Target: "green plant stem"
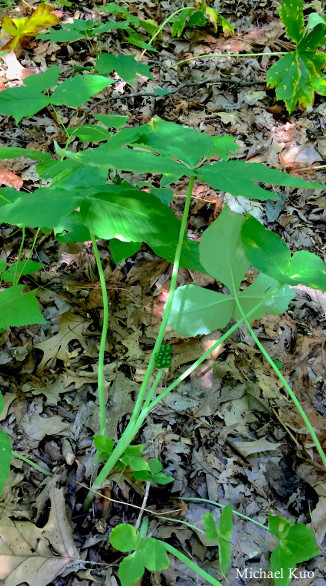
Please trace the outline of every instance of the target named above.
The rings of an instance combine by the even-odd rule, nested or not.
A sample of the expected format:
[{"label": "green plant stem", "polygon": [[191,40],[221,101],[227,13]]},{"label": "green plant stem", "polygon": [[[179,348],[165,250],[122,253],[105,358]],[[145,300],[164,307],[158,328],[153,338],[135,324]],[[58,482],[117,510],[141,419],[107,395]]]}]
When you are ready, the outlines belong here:
[{"label": "green plant stem", "polygon": [[221,53],[205,54],[194,57],[191,57],[180,61],[168,67],[169,68],[173,68],[193,60],[203,59],[207,58],[216,57],[246,57],[269,56],[274,56],[287,54],[287,52],[267,52],[265,53],[246,53],[242,54],[236,53]]},{"label": "green plant stem", "polygon": [[[180,9],[179,9],[170,15],[162,24],[156,32],[151,38],[149,42],[148,41],[148,45],[151,45],[155,39],[161,32],[166,24],[176,15],[181,12],[185,10],[189,10],[189,7],[184,7]],[[141,54],[140,56],[140,60],[142,59],[147,49],[144,49]]]},{"label": "green plant stem", "polygon": [[[203,502],[211,504],[217,507],[222,508],[224,509],[226,506],[214,501],[208,499],[200,498],[196,498],[176,497],[182,500],[192,502]],[[259,526],[267,531],[268,531],[268,528],[259,522],[251,518],[232,509],[232,513],[249,521]]]},{"label": "green plant stem", "polygon": [[[176,288],[178,272],[182,248],[190,205],[195,176],[193,174],[189,180],[187,195],[180,228],[178,241],[175,253],[174,261],[169,292],[157,338],[146,371],[136,402],[131,418],[116,447],[93,484],[92,489],[100,488],[103,482],[111,470],[135,436],[139,429],[138,423],[138,419],[145,397],[154,366],[155,359],[154,358],[162,343],[170,313],[172,305],[174,293]],[[84,502],[84,511],[88,508],[93,499],[93,495],[90,491]],[[105,281],[101,281],[102,293],[105,286]],[[134,427],[137,422],[137,428]]]},{"label": "green plant stem", "polygon": [[170,288],[166,304],[164,310],[160,327],[158,334],[143,381],[136,402],[129,424],[131,428],[137,419],[142,407],[154,366],[155,358],[154,360],[155,355],[159,350],[163,340],[171,309],[176,286],[182,248],[186,227],[187,219],[189,211],[193,186],[194,184],[195,176],[191,176],[189,182],[186,200],[179,232],[179,236],[174,259]]},{"label": "green plant stem", "polygon": [[103,269],[97,245],[95,237],[92,233],[91,238],[96,262],[99,274],[102,293],[103,305],[103,322],[99,352],[98,371],[98,395],[99,401],[100,423],[100,435],[106,436],[106,406],[104,392],[104,363],[105,347],[108,329],[108,321],[109,317],[108,312],[108,299],[105,278]]},{"label": "green plant stem", "polygon": [[[278,290],[282,288],[282,285],[278,285],[270,294],[263,299],[243,317],[234,324],[216,343],[199,358],[181,375],[148,405],[146,409],[144,407],[136,421],[130,421],[117,444],[113,452],[94,481],[91,488],[95,490],[101,487],[102,483],[104,482],[119,459],[138,432],[149,413],[161,400],[183,380],[193,372],[210,354],[248,318],[262,305],[275,294]],[[84,510],[88,509],[93,499],[93,495],[90,491],[84,502]]]},{"label": "green plant stem", "polygon": [[[282,383],[286,391],[295,405],[302,418],[306,425],[309,431],[312,438],[314,444],[321,458],[323,464],[326,470],[326,456],[318,439],[314,429],[300,403],[284,377],[268,353],[255,334],[247,320],[245,320],[245,324],[248,330],[259,349],[263,355],[269,363],[277,375],[279,379]],[[241,308],[240,303],[238,308]]]},{"label": "green plant stem", "polygon": [[180,561],[184,563],[196,573],[206,580],[210,584],[214,586],[223,586],[219,581],[214,578],[204,570],[182,553],[178,550],[169,544],[160,540],[156,540],[163,545],[167,552],[171,553],[173,556],[177,557]]},{"label": "green plant stem", "polygon": [[149,391],[143,406],[143,408],[146,408],[150,402],[155,392],[159,382],[163,374],[163,370],[161,367],[158,372],[155,379],[153,384]]},{"label": "green plant stem", "polygon": [[26,232],[26,230],[24,226],[22,229],[22,238],[18,254],[17,263],[15,270],[15,272],[13,282],[13,286],[17,285],[19,280],[19,277],[17,280],[18,264],[20,260],[24,244]]},{"label": "green plant stem", "polygon": [[12,451],[12,456],[13,456],[23,461],[31,466],[40,472],[47,476],[52,477],[53,475],[31,460],[27,458],[15,451]]},{"label": "green plant stem", "polygon": [[38,235],[40,231],[40,228],[38,228],[34,237],[30,252],[29,253],[28,257],[25,260],[20,273],[18,276],[18,279],[17,281],[18,283],[22,275],[24,268],[26,265],[32,254],[35,247],[36,242]]}]

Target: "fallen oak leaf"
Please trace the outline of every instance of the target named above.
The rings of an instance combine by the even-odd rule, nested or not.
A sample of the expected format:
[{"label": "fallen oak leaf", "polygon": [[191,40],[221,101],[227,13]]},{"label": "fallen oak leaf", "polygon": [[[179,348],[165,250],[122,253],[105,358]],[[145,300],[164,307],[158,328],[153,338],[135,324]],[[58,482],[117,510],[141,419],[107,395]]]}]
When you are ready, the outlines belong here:
[{"label": "fallen oak leaf", "polygon": [[72,531],[67,519],[62,489],[51,487],[50,491],[51,507],[49,519],[44,527],[40,528],[28,521],[15,521],[3,515],[0,521],[0,580],[8,586],[16,586],[21,583],[26,583],[26,579],[32,578],[31,585],[36,586],[46,586],[60,576],[65,576],[84,567],[84,561],[80,559],[78,551],[73,540]]},{"label": "fallen oak leaf", "polygon": [[19,191],[22,188],[23,184],[23,180],[15,173],[11,170],[4,166],[0,167],[0,185],[5,185],[9,187],[12,187]]}]

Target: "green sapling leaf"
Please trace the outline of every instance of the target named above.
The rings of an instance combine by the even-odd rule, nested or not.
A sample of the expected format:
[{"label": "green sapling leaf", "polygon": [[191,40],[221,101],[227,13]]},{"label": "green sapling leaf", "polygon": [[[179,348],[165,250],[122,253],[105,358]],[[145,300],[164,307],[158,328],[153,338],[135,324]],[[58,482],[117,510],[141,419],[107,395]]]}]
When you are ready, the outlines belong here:
[{"label": "green sapling leaf", "polygon": [[43,317],[40,311],[38,303],[35,297],[36,291],[31,291],[27,293],[23,294],[23,285],[16,285],[0,292],[0,304],[1,308],[0,321],[0,331],[8,327],[16,327],[33,324],[46,324],[47,322]]},{"label": "green sapling leaf", "polygon": [[132,525],[128,524],[120,524],[113,529],[110,535],[110,542],[113,547],[119,551],[123,552],[127,552],[132,551],[138,548],[141,542],[141,536],[139,532]]},{"label": "green sapling leaf", "polygon": [[94,66],[100,75],[106,75],[110,74],[114,71],[125,81],[130,84],[133,84],[137,76],[137,74],[145,76],[151,79],[155,79],[152,74],[148,65],[140,62],[135,59],[136,55],[116,55],[104,53],[99,56]]},{"label": "green sapling leaf", "polygon": [[18,273],[21,275],[26,275],[31,274],[39,270],[44,266],[43,263],[41,263],[34,261],[27,259],[29,260],[16,262],[9,266],[7,270],[8,275],[9,273],[13,274]]},{"label": "green sapling leaf", "polygon": [[274,185],[294,187],[308,189],[325,189],[325,186],[318,183],[311,183],[301,179],[282,172],[276,169],[271,169],[260,163],[248,163],[238,160],[204,165],[197,170],[197,174],[199,179],[217,189],[230,193],[235,196],[242,196],[263,201],[270,199],[280,199],[277,195],[266,190],[256,184],[256,182],[261,182]]},{"label": "green sapling leaf", "polygon": [[99,436],[93,436],[94,444],[97,451],[105,453],[109,453],[113,451],[114,445],[114,440],[111,438],[107,436],[97,435]]},{"label": "green sapling leaf", "polygon": [[225,205],[219,217],[206,229],[201,238],[199,247],[200,257],[200,262],[208,273],[226,285],[233,294],[237,292],[242,281],[250,265],[245,254],[241,238],[241,231],[242,227],[245,222],[245,217],[238,214],[232,213],[227,205]]},{"label": "green sapling leaf", "polygon": [[271,555],[270,562],[270,569],[273,573],[278,572],[283,569],[283,576],[277,579],[278,586],[288,586],[292,580],[291,571],[294,570],[297,564],[308,560],[320,553],[313,533],[310,528],[301,523],[298,523],[292,526],[288,521],[278,516],[268,515],[269,531],[276,536],[279,541],[278,545]]},{"label": "green sapling leaf", "polygon": [[51,96],[51,102],[56,105],[65,105],[71,107],[76,107],[84,103],[89,100],[89,98],[98,93],[108,86],[115,82],[115,80],[107,78],[103,76],[88,74],[85,75],[73,77],[66,80],[58,86]]},{"label": "green sapling leaf", "polygon": [[99,121],[106,126],[112,128],[119,128],[123,126],[127,121],[129,118],[129,116],[118,115],[98,114],[94,114],[94,118]]},{"label": "green sapling leaf", "polygon": [[24,157],[30,159],[42,161],[50,161],[51,157],[50,153],[42,153],[44,152],[29,149],[25,149],[20,147],[6,147],[0,146],[0,159],[10,159],[18,157]]},{"label": "green sapling leaf", "polygon": [[186,22],[189,17],[196,9],[193,7],[187,7],[181,12],[173,19],[173,23],[171,27],[171,34],[173,37],[176,36],[180,37],[181,36],[186,24]]},{"label": "green sapling leaf", "polygon": [[106,141],[111,138],[111,133],[110,133],[100,125],[93,125],[89,124],[91,125],[86,125],[74,127],[67,129],[68,134],[73,135],[78,137],[80,141],[85,142],[97,142]]},{"label": "green sapling leaf", "polygon": [[129,464],[130,468],[134,471],[145,471],[149,470],[149,466],[147,462],[142,457],[136,456],[131,456],[129,459]]},{"label": "green sapling leaf", "polygon": [[1,260],[0,261],[0,273],[4,272],[6,270],[7,264],[5,261]]}]

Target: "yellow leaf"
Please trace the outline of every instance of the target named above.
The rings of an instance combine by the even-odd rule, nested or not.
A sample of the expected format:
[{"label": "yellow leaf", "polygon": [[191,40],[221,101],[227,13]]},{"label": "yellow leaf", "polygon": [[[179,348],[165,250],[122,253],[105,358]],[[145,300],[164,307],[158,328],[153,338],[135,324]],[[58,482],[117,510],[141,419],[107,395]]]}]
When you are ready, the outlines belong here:
[{"label": "yellow leaf", "polygon": [[19,49],[25,37],[33,37],[45,28],[56,25],[59,21],[56,15],[53,13],[54,7],[46,4],[44,4],[37,7],[37,8],[30,17],[16,18],[12,19],[7,15],[3,15],[1,22],[2,29],[8,32],[12,38],[1,49],[12,49],[16,50]]}]

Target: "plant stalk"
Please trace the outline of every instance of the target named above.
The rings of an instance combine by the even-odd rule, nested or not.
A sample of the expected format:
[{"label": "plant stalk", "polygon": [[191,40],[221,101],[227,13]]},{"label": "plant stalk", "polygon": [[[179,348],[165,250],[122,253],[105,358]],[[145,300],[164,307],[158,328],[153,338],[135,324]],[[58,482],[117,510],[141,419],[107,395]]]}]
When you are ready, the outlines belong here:
[{"label": "plant stalk", "polygon": [[[92,490],[98,489],[106,479],[114,466],[138,432],[149,413],[163,398],[181,382],[191,374],[208,356],[248,318],[263,304],[277,292],[283,285],[278,285],[270,294],[263,299],[244,316],[233,325],[216,343],[199,358],[181,375],[170,385],[155,398],[147,407],[142,409],[141,412],[135,421],[130,420],[118,443],[113,452],[94,481],[92,486]],[[90,491],[84,502],[84,510],[88,509],[94,497]]]},{"label": "plant stalk", "polygon": [[[162,24],[156,32],[151,38],[149,42],[148,41],[148,45],[151,45],[155,39],[161,32],[166,24],[177,14],[185,10],[189,10],[189,8],[188,7],[184,7],[180,9],[179,9],[170,15]],[[140,56],[140,60],[142,59],[147,49],[144,49],[141,54]]]},{"label": "plant stalk", "polygon": [[108,322],[109,318],[108,309],[108,298],[104,273],[98,249],[95,237],[92,233],[91,238],[96,262],[99,274],[101,286],[103,303],[103,322],[99,352],[98,371],[98,394],[100,418],[100,435],[106,436],[106,407],[104,391],[104,363],[105,347],[108,329]]},{"label": "plant stalk", "polygon": [[190,568],[197,574],[204,578],[207,582],[213,586],[223,586],[221,582],[220,582],[214,578],[204,570],[182,553],[178,550],[169,544],[160,540],[156,540],[163,545],[167,552],[171,553],[172,555],[176,557]]},{"label": "plant stalk", "polygon": [[28,464],[35,469],[45,475],[51,477],[53,476],[52,473],[51,473],[47,471],[37,464],[35,463],[31,460],[27,458],[15,451],[12,451],[12,456],[17,458],[23,461]]},{"label": "plant stalk", "polygon": [[314,429],[300,403],[284,377],[268,353],[255,334],[247,320],[245,320],[245,324],[248,330],[259,349],[263,355],[269,363],[277,375],[279,379],[282,383],[286,391],[295,405],[302,418],[308,429],[312,438],[314,444],[321,458],[321,459],[326,471],[326,456],[318,439]]}]

